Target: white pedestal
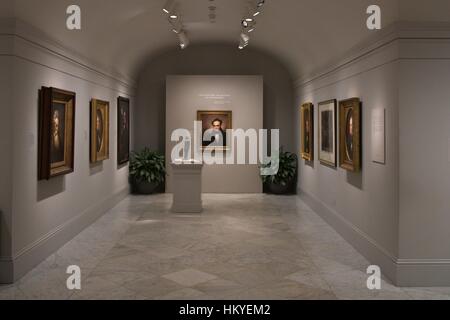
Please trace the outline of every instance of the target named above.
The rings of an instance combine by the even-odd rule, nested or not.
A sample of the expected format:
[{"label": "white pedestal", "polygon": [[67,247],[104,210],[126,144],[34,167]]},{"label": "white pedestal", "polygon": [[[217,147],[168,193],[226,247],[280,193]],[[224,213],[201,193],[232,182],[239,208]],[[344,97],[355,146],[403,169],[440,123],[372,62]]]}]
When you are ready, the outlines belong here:
[{"label": "white pedestal", "polygon": [[189,161],[171,163],[172,169],[173,203],[171,211],[175,213],[202,213],[202,199],[201,192],[202,194],[201,177],[203,164],[201,163]]}]

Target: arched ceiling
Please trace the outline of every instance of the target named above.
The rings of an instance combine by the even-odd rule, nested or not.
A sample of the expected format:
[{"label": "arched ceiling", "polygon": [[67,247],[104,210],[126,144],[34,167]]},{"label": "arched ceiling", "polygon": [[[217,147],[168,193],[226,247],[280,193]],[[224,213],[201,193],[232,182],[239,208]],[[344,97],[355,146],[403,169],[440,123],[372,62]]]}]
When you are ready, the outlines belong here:
[{"label": "arched ceiling", "polygon": [[[382,24],[386,26],[399,20],[449,21],[450,1],[442,0],[266,0],[263,14],[258,17],[256,29],[251,35],[250,46],[275,56],[290,70],[293,79],[308,75],[345,53],[368,37],[373,32],[366,28],[366,8],[372,4],[378,4],[382,9]],[[152,57],[178,45],[178,41],[162,11],[165,0],[31,0],[15,0],[11,2],[15,17],[40,29],[50,37],[97,64],[126,76],[136,79],[143,64]],[[178,0],[183,21],[191,44],[214,43],[235,43],[237,49],[240,31],[240,21],[245,13],[248,0]],[[70,31],[66,29],[66,8],[75,2],[82,8],[82,31]],[[217,23],[210,23],[208,17],[210,4],[216,5]]]}]

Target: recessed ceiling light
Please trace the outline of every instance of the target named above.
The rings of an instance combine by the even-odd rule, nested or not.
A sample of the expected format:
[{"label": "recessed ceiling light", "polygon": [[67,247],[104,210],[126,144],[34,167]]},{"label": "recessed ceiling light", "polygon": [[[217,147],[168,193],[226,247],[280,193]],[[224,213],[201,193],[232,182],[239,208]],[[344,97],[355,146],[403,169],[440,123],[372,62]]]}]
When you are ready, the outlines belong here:
[{"label": "recessed ceiling light", "polygon": [[178,15],[177,14],[174,14],[170,15],[170,18],[173,19],[177,19],[178,17]]},{"label": "recessed ceiling light", "polygon": [[245,21],[250,22],[254,21],[253,20],[253,18],[246,18]]},{"label": "recessed ceiling light", "polygon": [[260,11],[256,11],[253,15],[255,17],[259,15],[260,13]]},{"label": "recessed ceiling light", "polygon": [[254,31],[254,28],[252,28],[247,31],[249,33]]}]

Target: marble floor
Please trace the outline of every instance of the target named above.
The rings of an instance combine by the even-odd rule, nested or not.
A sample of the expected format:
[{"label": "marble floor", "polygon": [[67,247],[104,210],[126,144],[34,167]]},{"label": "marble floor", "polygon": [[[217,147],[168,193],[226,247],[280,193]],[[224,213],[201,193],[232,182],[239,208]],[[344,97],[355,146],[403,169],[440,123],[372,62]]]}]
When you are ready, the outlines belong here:
[{"label": "marble floor", "polygon": [[[149,196],[129,196],[97,221],[13,285],[0,286],[0,299],[243,299],[450,299],[450,288],[398,288],[383,279],[381,290],[369,291],[366,286],[368,261],[359,254],[315,213],[296,196],[248,195],[204,195],[204,213],[200,215],[177,215],[170,213],[171,194]],[[66,270],[69,265],[77,265],[81,268],[82,290],[69,291],[66,285],[67,275]]]}]

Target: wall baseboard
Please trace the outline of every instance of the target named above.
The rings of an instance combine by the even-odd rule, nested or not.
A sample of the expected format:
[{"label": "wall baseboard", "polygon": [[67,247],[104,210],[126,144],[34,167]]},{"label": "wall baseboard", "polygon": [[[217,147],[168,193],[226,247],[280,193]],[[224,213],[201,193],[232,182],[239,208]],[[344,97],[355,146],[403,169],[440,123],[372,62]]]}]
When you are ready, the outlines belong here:
[{"label": "wall baseboard", "polygon": [[13,265],[12,260],[8,260],[4,259],[6,260],[0,260],[0,284],[8,284],[13,282],[12,279],[14,278],[13,273]]},{"label": "wall baseboard", "polygon": [[397,278],[396,285],[403,287],[445,287],[450,286],[450,260],[446,259],[446,260],[433,259],[429,260],[419,260],[399,259],[397,262]]},{"label": "wall baseboard", "polygon": [[299,197],[309,206],[359,252],[373,264],[380,266],[383,274],[393,282],[396,283],[396,269],[395,258],[382,248],[372,239],[362,231],[343,218],[340,214],[312,195],[299,188],[298,193]]},{"label": "wall baseboard", "polygon": [[442,260],[438,259],[418,259],[414,260],[408,259],[399,259],[391,255],[366,234],[343,218],[340,214],[312,195],[299,188],[298,191],[299,197],[330,225],[334,229],[351,245],[371,263],[380,267],[384,276],[391,280],[396,286],[403,287],[427,287],[450,286],[450,259],[446,259]]},{"label": "wall baseboard", "polygon": [[13,283],[19,279],[60,248],[103,215],[105,213],[126,197],[129,193],[129,188],[127,187],[112,195],[105,198],[101,201],[88,208],[72,219],[48,233],[20,252],[13,257],[0,259],[0,283],[5,284]]}]

